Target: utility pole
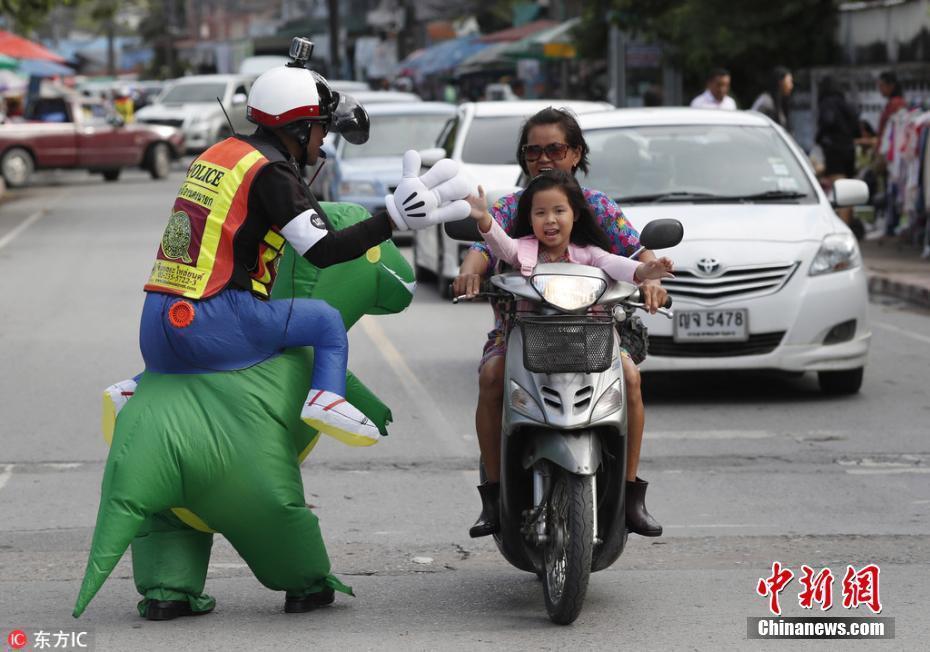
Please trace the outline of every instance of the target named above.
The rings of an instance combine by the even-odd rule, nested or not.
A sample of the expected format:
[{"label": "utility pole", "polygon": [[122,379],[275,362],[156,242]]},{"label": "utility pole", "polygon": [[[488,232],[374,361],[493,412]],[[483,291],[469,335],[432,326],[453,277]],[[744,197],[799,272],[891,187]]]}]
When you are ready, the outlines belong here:
[{"label": "utility pole", "polygon": [[329,27],[330,59],[331,68],[329,72],[329,77],[337,77],[341,76],[340,46],[339,39],[340,30],[339,11],[339,4],[338,0],[327,0],[329,16]]}]

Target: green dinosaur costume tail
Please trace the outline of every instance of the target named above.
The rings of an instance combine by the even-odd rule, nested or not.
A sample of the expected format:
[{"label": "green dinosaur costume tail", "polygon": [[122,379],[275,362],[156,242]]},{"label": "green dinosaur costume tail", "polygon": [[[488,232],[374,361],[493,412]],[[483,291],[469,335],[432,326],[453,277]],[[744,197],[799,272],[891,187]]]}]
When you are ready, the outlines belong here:
[{"label": "green dinosaur costume tail", "polygon": [[[184,375],[142,374],[134,396],[119,413],[105,469],[96,526],[85,575],[72,615],[80,616],[132,542],[137,586],[146,598],[175,599],[173,592],[188,596],[197,611],[213,599],[198,594],[205,578],[211,540],[197,535],[175,520],[169,509],[199,529],[223,533],[265,587],[299,596],[319,591],[327,586],[348,593],[352,591],[333,576],[316,515],[305,505],[299,462],[320,435],[300,421],[300,408],[310,389],[313,349],[291,349],[272,359],[243,371]],[[348,328],[365,313],[382,314],[403,310],[412,298],[413,272],[392,243],[386,242],[353,261],[319,271],[289,250],[282,261],[273,297],[308,296],[325,299],[341,312]],[[346,397],[376,423],[384,435],[391,412],[363,385],[350,375]],[[327,205],[325,209],[336,229],[368,217],[359,205]]]}]

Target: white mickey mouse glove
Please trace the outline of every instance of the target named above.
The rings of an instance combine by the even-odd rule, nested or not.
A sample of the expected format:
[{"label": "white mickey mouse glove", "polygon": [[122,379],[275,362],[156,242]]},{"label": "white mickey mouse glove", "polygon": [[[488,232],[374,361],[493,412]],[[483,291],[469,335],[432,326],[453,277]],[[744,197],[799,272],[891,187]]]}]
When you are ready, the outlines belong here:
[{"label": "white mickey mouse glove", "polygon": [[421,176],[417,177],[421,164],[419,153],[413,149],[404,153],[402,179],[394,193],[385,197],[386,209],[397,228],[416,230],[448,221],[463,219],[470,214],[470,205],[463,198],[476,192],[476,184],[460,171],[458,163],[449,159],[442,159]]}]

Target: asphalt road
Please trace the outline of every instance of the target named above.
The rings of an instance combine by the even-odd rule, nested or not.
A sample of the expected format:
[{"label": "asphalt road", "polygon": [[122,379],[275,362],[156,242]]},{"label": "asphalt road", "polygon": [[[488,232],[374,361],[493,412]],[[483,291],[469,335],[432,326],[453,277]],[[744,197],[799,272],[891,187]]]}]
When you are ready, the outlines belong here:
[{"label": "asphalt road", "polygon": [[[592,576],[583,614],[571,628],[553,627],[545,617],[541,587],[533,576],[508,567],[489,540],[470,540],[466,531],[478,513],[473,425],[477,358],[490,320],[488,306],[442,303],[431,286],[421,287],[411,308],[399,315],[366,318],[351,331],[351,368],[392,407],[396,419],[389,438],[369,449],[350,449],[330,439],[322,442],[303,467],[306,496],[320,518],[335,572],[356,589],[357,599],[339,597],[332,608],[304,615],[283,614],[283,597],[262,587],[222,537],[215,544],[206,590],[218,599],[214,614],[158,624],[139,619],[128,554],[80,621],[70,618],[92,533],[106,448],[99,433],[99,395],[104,386],[142,370],[136,338],[144,284],[181,175],[180,169],[159,183],[140,172],[125,173],[117,184],[79,173],[44,174],[34,186],[0,201],[0,632],[2,645],[11,630],[87,630],[100,650],[363,649],[709,649],[753,649],[760,646],[746,639],[746,617],[767,615],[767,602],[754,591],[775,560],[799,574],[801,564],[830,568],[837,579],[832,616],[870,615],[842,608],[839,583],[848,565],[879,564],[882,615],[896,618],[896,639],[858,644],[886,650],[925,648],[930,629],[926,616],[930,574],[930,315],[897,304],[871,304],[875,338],[862,392],[853,398],[824,399],[811,377],[783,378],[749,373],[646,377],[648,424],[641,474],[650,481],[647,505],[665,526],[666,535],[653,541],[634,536],[615,567]],[[797,579],[781,595],[785,616],[822,615],[797,606]],[[771,649],[818,649],[850,643],[780,641]]]}]

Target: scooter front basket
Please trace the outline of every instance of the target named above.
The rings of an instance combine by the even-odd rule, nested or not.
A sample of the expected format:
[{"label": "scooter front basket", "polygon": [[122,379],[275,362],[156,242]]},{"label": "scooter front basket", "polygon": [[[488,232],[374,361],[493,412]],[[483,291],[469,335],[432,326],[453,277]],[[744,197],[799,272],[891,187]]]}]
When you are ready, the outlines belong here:
[{"label": "scooter front basket", "polygon": [[611,366],[613,351],[613,320],[609,317],[597,317],[589,315],[565,315],[556,317],[548,316],[522,316],[517,318],[523,337],[524,368],[535,373],[569,373],[576,372],[591,373],[604,371]]}]

